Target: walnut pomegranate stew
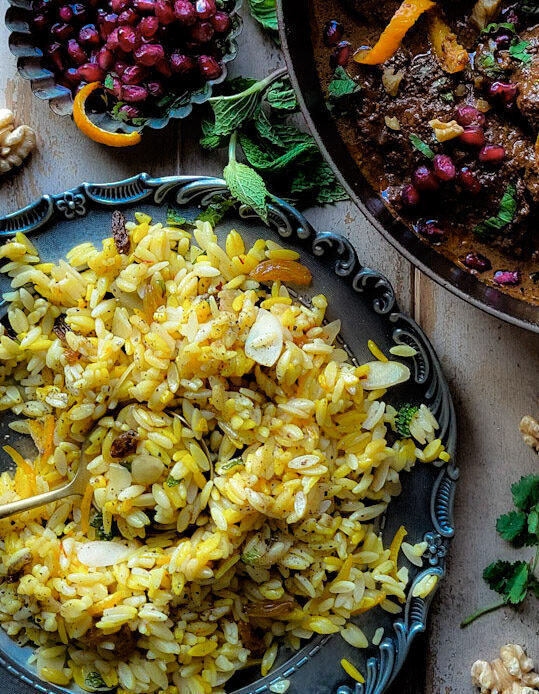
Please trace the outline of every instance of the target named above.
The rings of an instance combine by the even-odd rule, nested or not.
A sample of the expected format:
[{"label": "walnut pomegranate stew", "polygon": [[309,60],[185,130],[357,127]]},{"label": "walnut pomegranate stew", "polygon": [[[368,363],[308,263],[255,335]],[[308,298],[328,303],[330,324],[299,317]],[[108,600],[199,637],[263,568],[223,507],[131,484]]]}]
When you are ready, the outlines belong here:
[{"label": "walnut pomegranate stew", "polygon": [[366,177],[379,192],[387,207],[427,242],[484,281],[539,305],[539,0],[437,0],[351,0],[346,4],[353,13],[345,20],[329,16],[319,4],[319,38],[327,56],[329,105],[337,119],[341,133],[356,157]]}]

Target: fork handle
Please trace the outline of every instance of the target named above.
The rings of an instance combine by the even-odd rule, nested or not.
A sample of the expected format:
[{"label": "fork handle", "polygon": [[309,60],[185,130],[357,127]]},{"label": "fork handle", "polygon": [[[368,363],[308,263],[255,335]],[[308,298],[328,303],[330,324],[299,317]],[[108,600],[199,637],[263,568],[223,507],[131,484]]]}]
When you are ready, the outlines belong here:
[{"label": "fork handle", "polygon": [[31,510],[37,507],[42,506],[61,499],[71,495],[78,494],[71,481],[68,485],[31,497],[0,505],[0,520],[15,514]]}]

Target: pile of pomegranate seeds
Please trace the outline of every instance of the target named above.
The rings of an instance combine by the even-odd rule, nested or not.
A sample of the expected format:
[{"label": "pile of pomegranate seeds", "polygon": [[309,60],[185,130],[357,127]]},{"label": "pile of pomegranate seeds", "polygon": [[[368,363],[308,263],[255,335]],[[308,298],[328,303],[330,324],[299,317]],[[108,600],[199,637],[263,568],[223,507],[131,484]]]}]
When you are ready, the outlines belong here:
[{"label": "pile of pomegranate seeds", "polygon": [[62,0],[34,0],[32,30],[35,40],[43,50],[46,66],[54,72],[57,82],[75,93],[87,82],[102,81],[113,104],[121,102],[114,112],[125,121],[158,114],[164,96],[180,94],[222,75],[223,42],[233,26],[229,12],[233,4],[232,0],[221,2],[225,9],[219,9],[215,0],[98,0],[86,0],[73,4],[63,4]]}]

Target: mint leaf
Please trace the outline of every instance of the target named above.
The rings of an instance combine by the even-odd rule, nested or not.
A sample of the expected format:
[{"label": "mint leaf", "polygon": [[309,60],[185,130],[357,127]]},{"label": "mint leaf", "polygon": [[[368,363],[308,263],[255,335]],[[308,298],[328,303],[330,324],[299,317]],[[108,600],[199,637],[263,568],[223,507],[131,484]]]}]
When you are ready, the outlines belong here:
[{"label": "mint leaf", "polygon": [[420,152],[429,159],[433,161],[435,154],[433,150],[415,134],[410,134],[409,137],[413,147]]},{"label": "mint leaf", "polygon": [[520,40],[515,37],[512,41],[509,49],[509,53],[511,57],[525,64],[532,62],[532,57],[527,51],[530,44],[530,41]]},{"label": "mint leaf", "polygon": [[297,99],[295,93],[288,80],[276,82],[266,91],[264,98],[267,103],[274,109],[292,111],[296,110],[298,107]]},{"label": "mint leaf", "polygon": [[243,465],[243,461],[241,457],[236,457],[238,458],[233,458],[221,464],[219,464],[217,470],[218,474],[222,474],[224,472],[234,468],[235,467]]},{"label": "mint leaf", "polygon": [[528,563],[521,561],[513,563],[513,575],[508,579],[506,587],[509,602],[513,604],[517,604],[521,602],[525,599],[527,591],[529,568]]},{"label": "mint leaf", "polygon": [[476,225],[473,231],[482,241],[487,241],[510,224],[514,217],[517,209],[516,188],[515,184],[509,184],[500,202],[499,210],[496,215],[489,218],[483,222]]},{"label": "mint leaf", "polygon": [[235,205],[235,201],[227,196],[214,196],[208,206],[197,215],[196,221],[209,222],[214,227],[218,225],[218,224],[225,215],[227,211]]},{"label": "mint leaf", "polygon": [[345,96],[353,94],[361,91],[361,86],[354,81],[346,72],[342,66],[338,66],[334,73],[334,76],[328,86],[328,91],[330,100],[335,101]]},{"label": "mint leaf", "polygon": [[252,16],[257,21],[266,29],[276,32],[278,31],[278,26],[276,6],[275,0],[249,0],[249,8]]},{"label": "mint leaf", "polygon": [[301,143],[290,149],[282,155],[276,157],[274,153],[267,153],[246,135],[240,134],[239,140],[244,153],[248,161],[253,167],[270,171],[279,171],[285,168],[290,164],[299,159],[304,158],[303,155],[310,153],[317,154],[318,150],[314,143]]},{"label": "mint leaf", "polygon": [[268,193],[266,185],[260,175],[252,168],[236,160],[235,156],[236,138],[236,134],[233,134],[229,147],[229,162],[223,172],[224,178],[231,192],[232,196],[238,199],[242,203],[252,208],[262,219],[267,220],[268,211],[266,201]]},{"label": "mint leaf", "polygon": [[252,119],[258,107],[261,97],[261,93],[270,82],[268,77],[266,79],[256,82],[242,91],[226,96],[217,96],[209,99],[215,118],[215,122],[213,126],[213,136],[228,135],[232,133],[240,127],[245,122]]},{"label": "mint leaf", "polygon": [[338,181],[336,179],[333,183],[327,186],[321,187],[317,193],[315,199],[317,203],[321,205],[330,204],[340,201],[347,200],[349,196]]},{"label": "mint leaf", "polygon": [[104,88],[108,89],[112,89],[114,86],[114,76],[117,76],[116,75],[112,73],[108,73],[105,78],[104,82],[103,83]]},{"label": "mint leaf", "polygon": [[530,510],[539,503],[539,475],[529,475],[521,478],[519,482],[513,484],[511,488],[514,505],[525,512]]},{"label": "mint leaf", "polygon": [[173,208],[169,207],[167,211],[167,215],[166,222],[167,226],[177,226],[182,227],[187,226],[191,226],[194,224],[181,215],[178,211]]},{"label": "mint leaf", "polygon": [[200,144],[204,149],[213,150],[225,146],[227,143],[227,135],[219,135],[215,133],[215,128],[214,124],[204,119],[201,123],[201,127],[203,135],[200,140]]},{"label": "mint leaf", "polygon": [[105,688],[106,686],[104,681],[100,673],[96,672],[91,672],[86,675],[85,680],[85,685],[92,689]]},{"label": "mint leaf", "polygon": [[497,519],[496,528],[501,537],[507,541],[522,545],[525,541],[519,542],[523,532],[527,531],[527,517],[525,513],[521,511],[511,511],[511,512],[501,516]]}]

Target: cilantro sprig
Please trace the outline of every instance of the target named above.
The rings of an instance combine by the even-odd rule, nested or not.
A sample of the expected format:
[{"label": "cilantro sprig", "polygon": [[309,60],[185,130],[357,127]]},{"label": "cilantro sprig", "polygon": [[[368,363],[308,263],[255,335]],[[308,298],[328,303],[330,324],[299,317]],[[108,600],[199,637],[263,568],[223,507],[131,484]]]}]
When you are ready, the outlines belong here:
[{"label": "cilantro sprig", "polygon": [[461,627],[465,627],[481,616],[507,605],[516,605],[522,603],[528,595],[533,594],[539,599],[539,579],[535,573],[539,562],[539,475],[530,475],[522,478],[511,487],[514,505],[516,509],[500,516],[496,523],[496,528],[501,537],[516,547],[535,546],[536,550],[533,558],[528,562],[521,560],[513,562],[499,560],[486,567],[482,576],[490,588],[502,596],[498,601],[473,613],[461,623]]}]

